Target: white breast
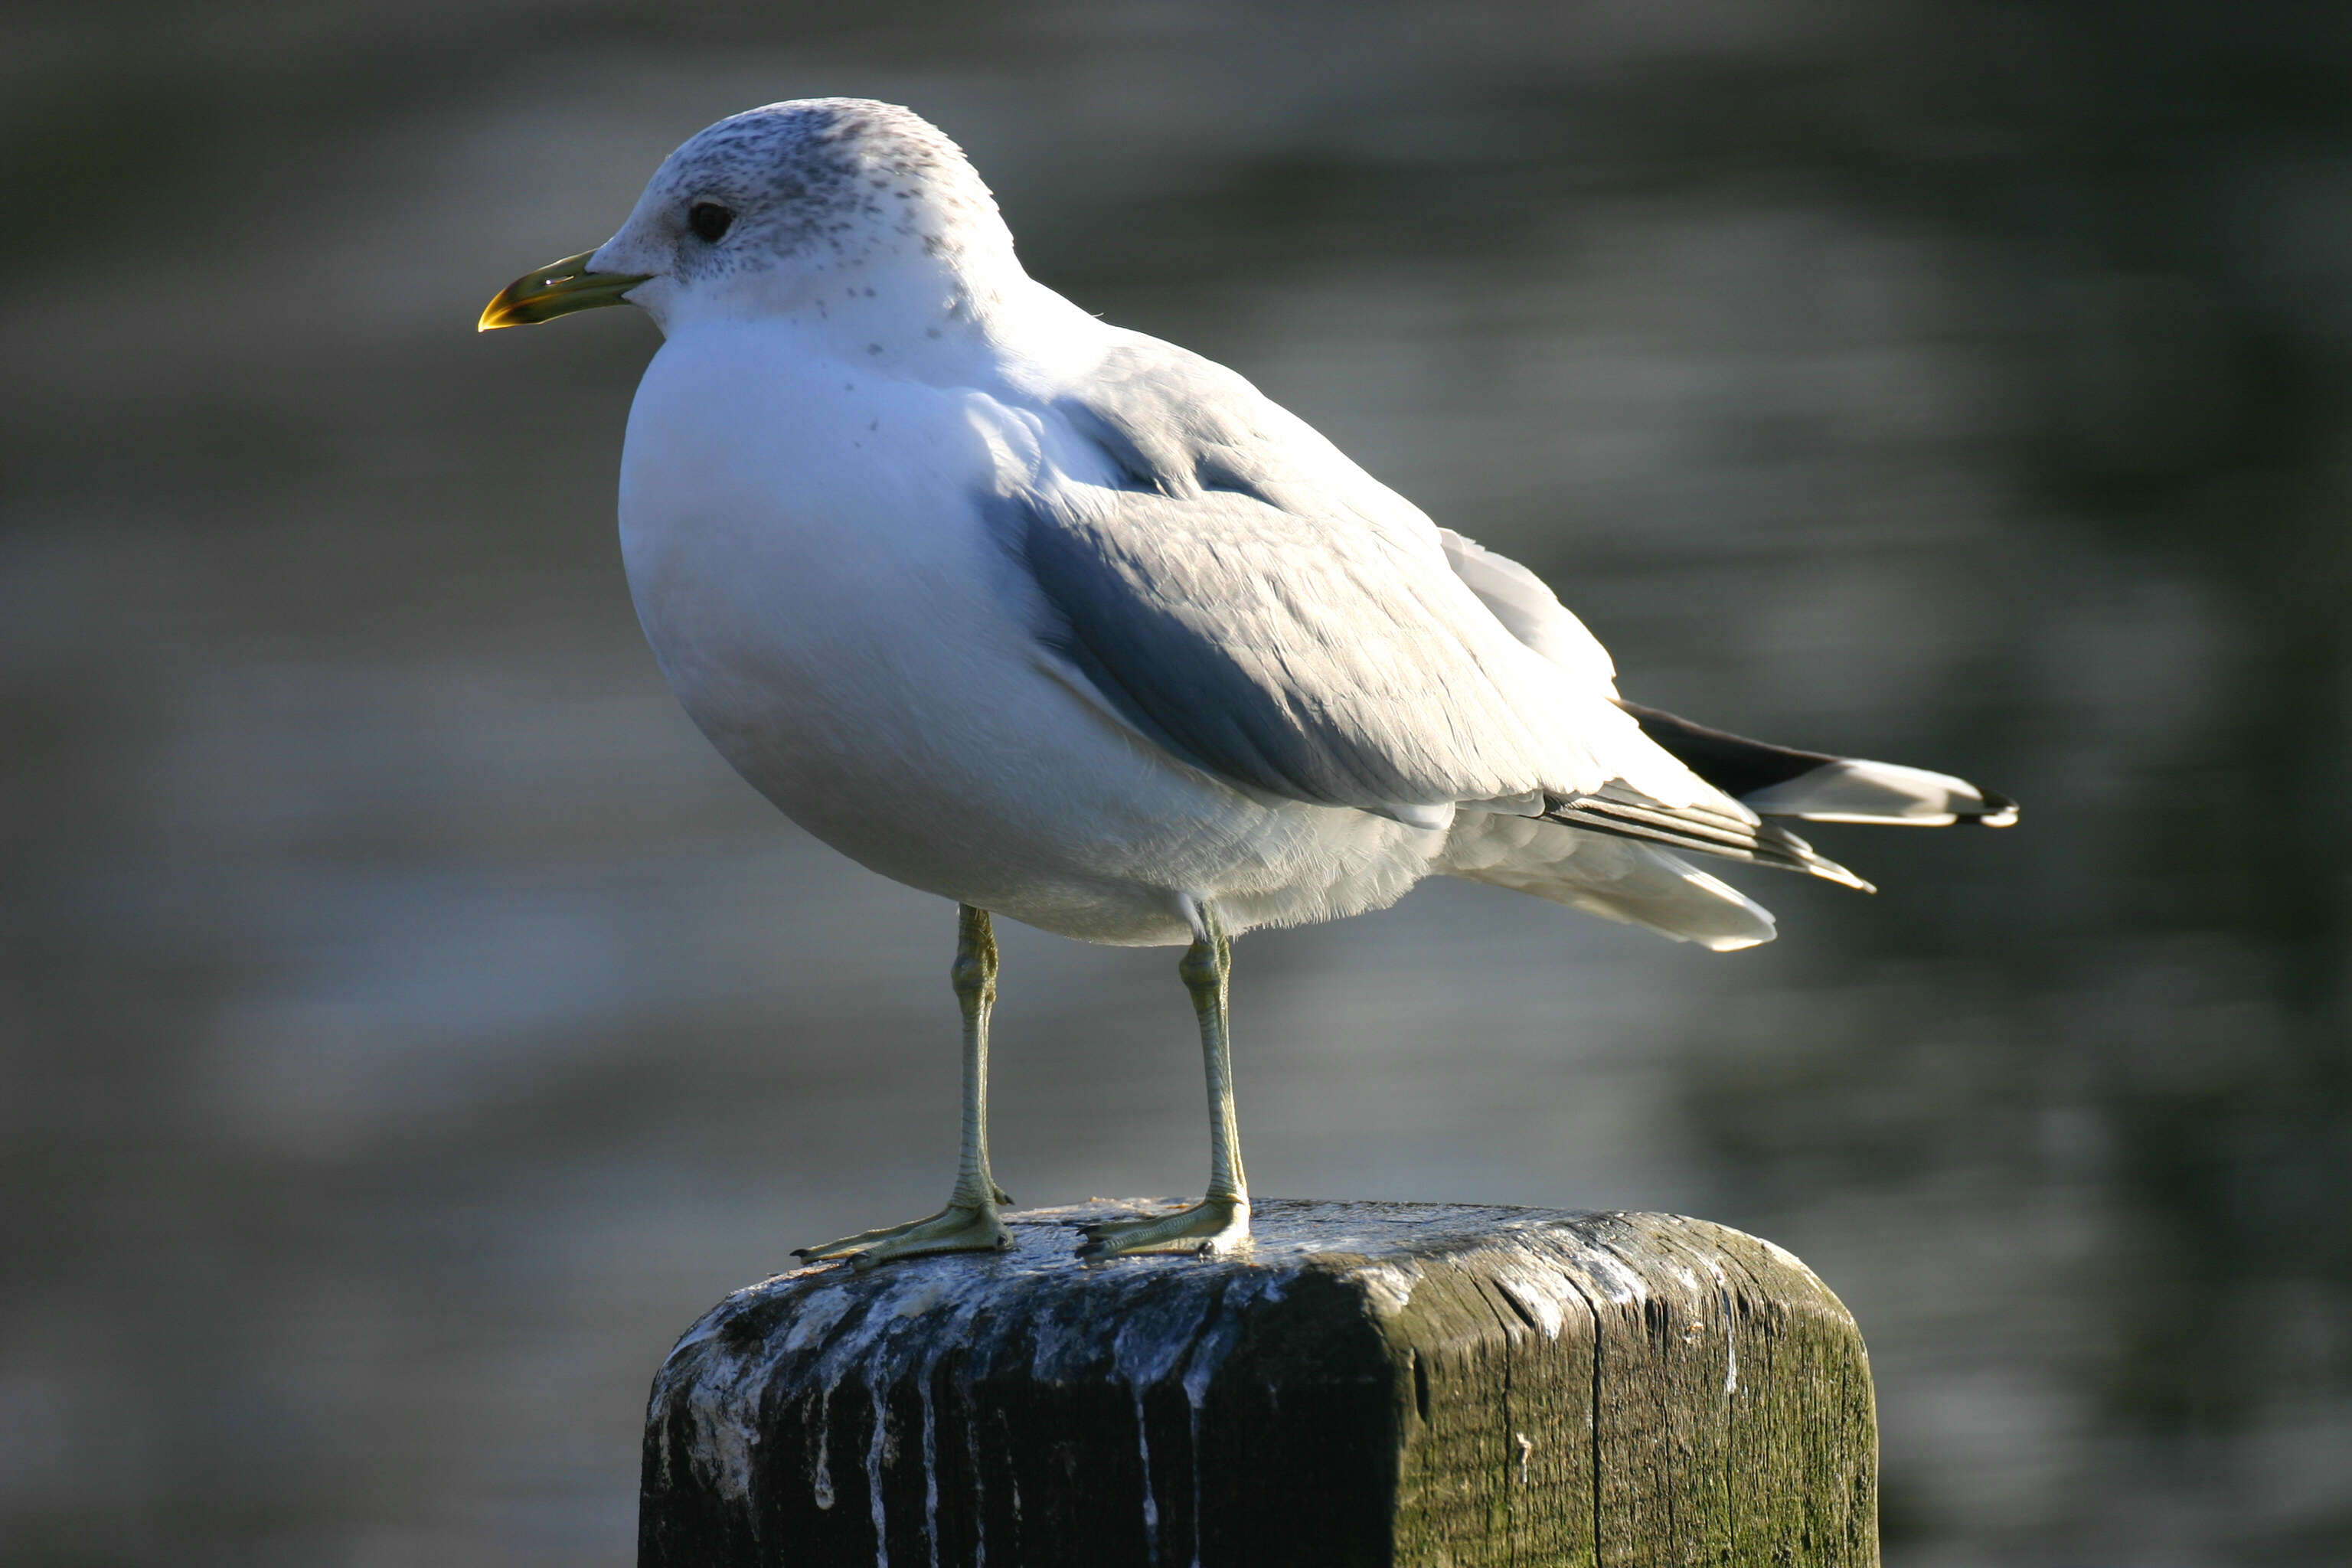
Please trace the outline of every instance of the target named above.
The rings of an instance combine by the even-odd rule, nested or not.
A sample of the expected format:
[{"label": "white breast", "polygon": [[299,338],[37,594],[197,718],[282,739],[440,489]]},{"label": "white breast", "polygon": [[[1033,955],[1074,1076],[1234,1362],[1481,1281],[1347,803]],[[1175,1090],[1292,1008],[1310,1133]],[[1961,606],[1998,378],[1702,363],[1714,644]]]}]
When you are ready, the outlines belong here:
[{"label": "white breast", "polygon": [[1354,812],[1249,800],[1165,756],[1055,669],[1034,636],[1045,606],[977,504],[998,473],[1034,463],[1037,416],[1012,398],[886,375],[793,342],[788,328],[741,325],[680,331],[650,364],[631,414],[622,476],[623,554],[639,616],[666,677],[700,729],[743,775],[800,825],[871,868],[914,886],[1090,941],[1185,942],[1179,893],[1217,898],[1235,926],[1328,917],[1393,900],[1423,873],[1440,836]]}]

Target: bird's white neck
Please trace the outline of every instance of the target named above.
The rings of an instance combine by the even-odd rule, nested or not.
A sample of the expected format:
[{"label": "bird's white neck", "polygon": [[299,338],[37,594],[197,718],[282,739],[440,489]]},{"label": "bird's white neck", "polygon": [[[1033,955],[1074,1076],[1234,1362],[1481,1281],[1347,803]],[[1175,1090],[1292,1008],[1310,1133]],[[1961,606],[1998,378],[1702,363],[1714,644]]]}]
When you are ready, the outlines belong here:
[{"label": "bird's white neck", "polygon": [[805,354],[882,374],[946,385],[984,386],[1055,379],[1065,360],[1079,363],[1097,353],[1102,323],[1026,275],[1008,248],[941,255],[909,247],[872,252],[839,266],[735,277],[725,290],[683,289],[661,279],[633,294],[669,337],[716,325],[767,325],[798,341]]}]

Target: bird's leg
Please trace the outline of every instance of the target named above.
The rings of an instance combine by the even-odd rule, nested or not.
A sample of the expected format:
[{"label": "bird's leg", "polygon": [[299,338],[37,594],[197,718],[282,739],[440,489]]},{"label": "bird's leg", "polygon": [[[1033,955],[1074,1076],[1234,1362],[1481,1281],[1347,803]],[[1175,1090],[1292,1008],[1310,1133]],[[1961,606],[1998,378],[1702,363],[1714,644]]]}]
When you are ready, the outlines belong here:
[{"label": "bird's leg", "polygon": [[1090,1258],[1170,1252],[1217,1253],[1245,1245],[1249,1236],[1250,1206],[1237,1135],[1228,1020],[1228,990],[1232,945],[1213,906],[1204,900],[1200,906],[1203,931],[1180,963],[1179,972],[1191,994],[1202,1037],[1211,1114],[1211,1173],[1207,1194],[1198,1205],[1156,1218],[1102,1223],[1086,1227],[1080,1256]]},{"label": "bird's leg", "polygon": [[928,1219],[873,1230],[794,1252],[810,1262],[849,1257],[860,1269],[895,1258],[959,1251],[993,1251],[1010,1248],[1013,1240],[997,1210],[1013,1200],[993,1184],[987,1145],[987,1077],[990,1016],[995,996],[998,954],[988,911],[964,904],[959,908],[959,943],[951,974],[963,1018],[962,1118],[959,1173],[946,1208]]}]

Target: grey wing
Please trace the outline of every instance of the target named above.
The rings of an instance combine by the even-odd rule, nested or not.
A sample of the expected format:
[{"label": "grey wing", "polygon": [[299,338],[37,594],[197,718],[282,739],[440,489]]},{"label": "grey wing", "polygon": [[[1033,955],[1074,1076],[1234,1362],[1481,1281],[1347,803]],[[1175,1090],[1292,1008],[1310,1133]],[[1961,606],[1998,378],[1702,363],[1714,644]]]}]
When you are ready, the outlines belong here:
[{"label": "grey wing", "polygon": [[1021,499],[1010,521],[1024,560],[1056,616],[1043,636],[1132,724],[1181,759],[1213,773],[1290,799],[1371,809],[1434,805],[1538,790],[1545,777],[1536,742],[1480,660],[1455,608],[1377,542],[1328,534],[1316,522],[1229,491],[1182,500],[1126,490],[1089,496],[1064,489]]},{"label": "grey wing", "polygon": [[1090,452],[1003,502],[1005,529],[1054,612],[1042,636],[1129,721],[1179,757],[1226,779],[1291,799],[1402,815],[1454,803],[1596,791],[1622,772],[1610,754],[1623,752],[1683,793],[1714,794],[1648,742],[1598,687],[1537,656],[1510,634],[1450,567],[1435,527],[1229,371],[1141,339],[1055,406],[1071,435]]},{"label": "grey wing", "polygon": [[1448,564],[1517,640],[1569,672],[1614,695],[1614,665],[1605,648],[1538,576],[1522,564],[1490,550],[1450,529],[1438,530]]},{"label": "grey wing", "polygon": [[1197,768],[1279,796],[1439,825],[1454,805],[1483,805],[1609,837],[1809,872],[1856,886],[1866,885],[1702,779],[1619,707],[1606,652],[1530,572],[1437,527],[1232,372],[1168,345],[1132,334],[1054,408],[1069,440],[1024,489],[999,499],[1006,537],[1041,590],[1052,617],[1041,638],[1134,728]]}]

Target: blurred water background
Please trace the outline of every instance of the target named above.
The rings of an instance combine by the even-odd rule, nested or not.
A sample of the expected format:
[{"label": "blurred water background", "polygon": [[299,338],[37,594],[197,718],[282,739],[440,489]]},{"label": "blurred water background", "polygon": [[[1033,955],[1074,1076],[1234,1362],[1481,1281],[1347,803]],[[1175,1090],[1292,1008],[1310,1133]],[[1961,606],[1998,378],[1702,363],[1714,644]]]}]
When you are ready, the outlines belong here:
[{"label": "blurred water background", "polygon": [[[1262,1193],[1679,1209],[1769,1235],[1818,1268],[1871,1335],[1885,1425],[1887,1561],[1927,1565],[2338,1563],[2352,1558],[2352,1086],[2347,1068],[2347,678],[2352,678],[2352,9],[2315,5],[1603,0],[1584,4],[684,5],[348,0],[206,7],[89,0],[13,7],[0,62],[0,1559],[13,1564],[585,1565],[629,1562],[642,1396],[674,1333],[803,1242],[931,1210],[949,1174],[956,1074],[948,908],[859,871],[782,822],[706,751],[641,647],[611,536],[619,433],[652,328],[627,311],[478,339],[478,306],[523,268],[602,240],[666,151],[719,113],[784,97],[851,92],[911,103],[963,141],[999,192],[1032,270],[1088,307],[1234,364],[1444,521],[1535,565],[1614,648],[1632,696],[1752,733],[1962,772],[2027,803],[2011,834],[1818,833],[1886,891],[1873,900],[1767,875],[1738,879],[1783,917],[1778,944],[1720,958],[1489,889],[1432,885],[1387,915],[1244,942],[1235,986],[1245,1147]],[[1197,1189],[1205,1153],[1196,1054],[1171,952],[1095,950],[1008,928],[996,1102],[999,1175],[1026,1203]]]}]

